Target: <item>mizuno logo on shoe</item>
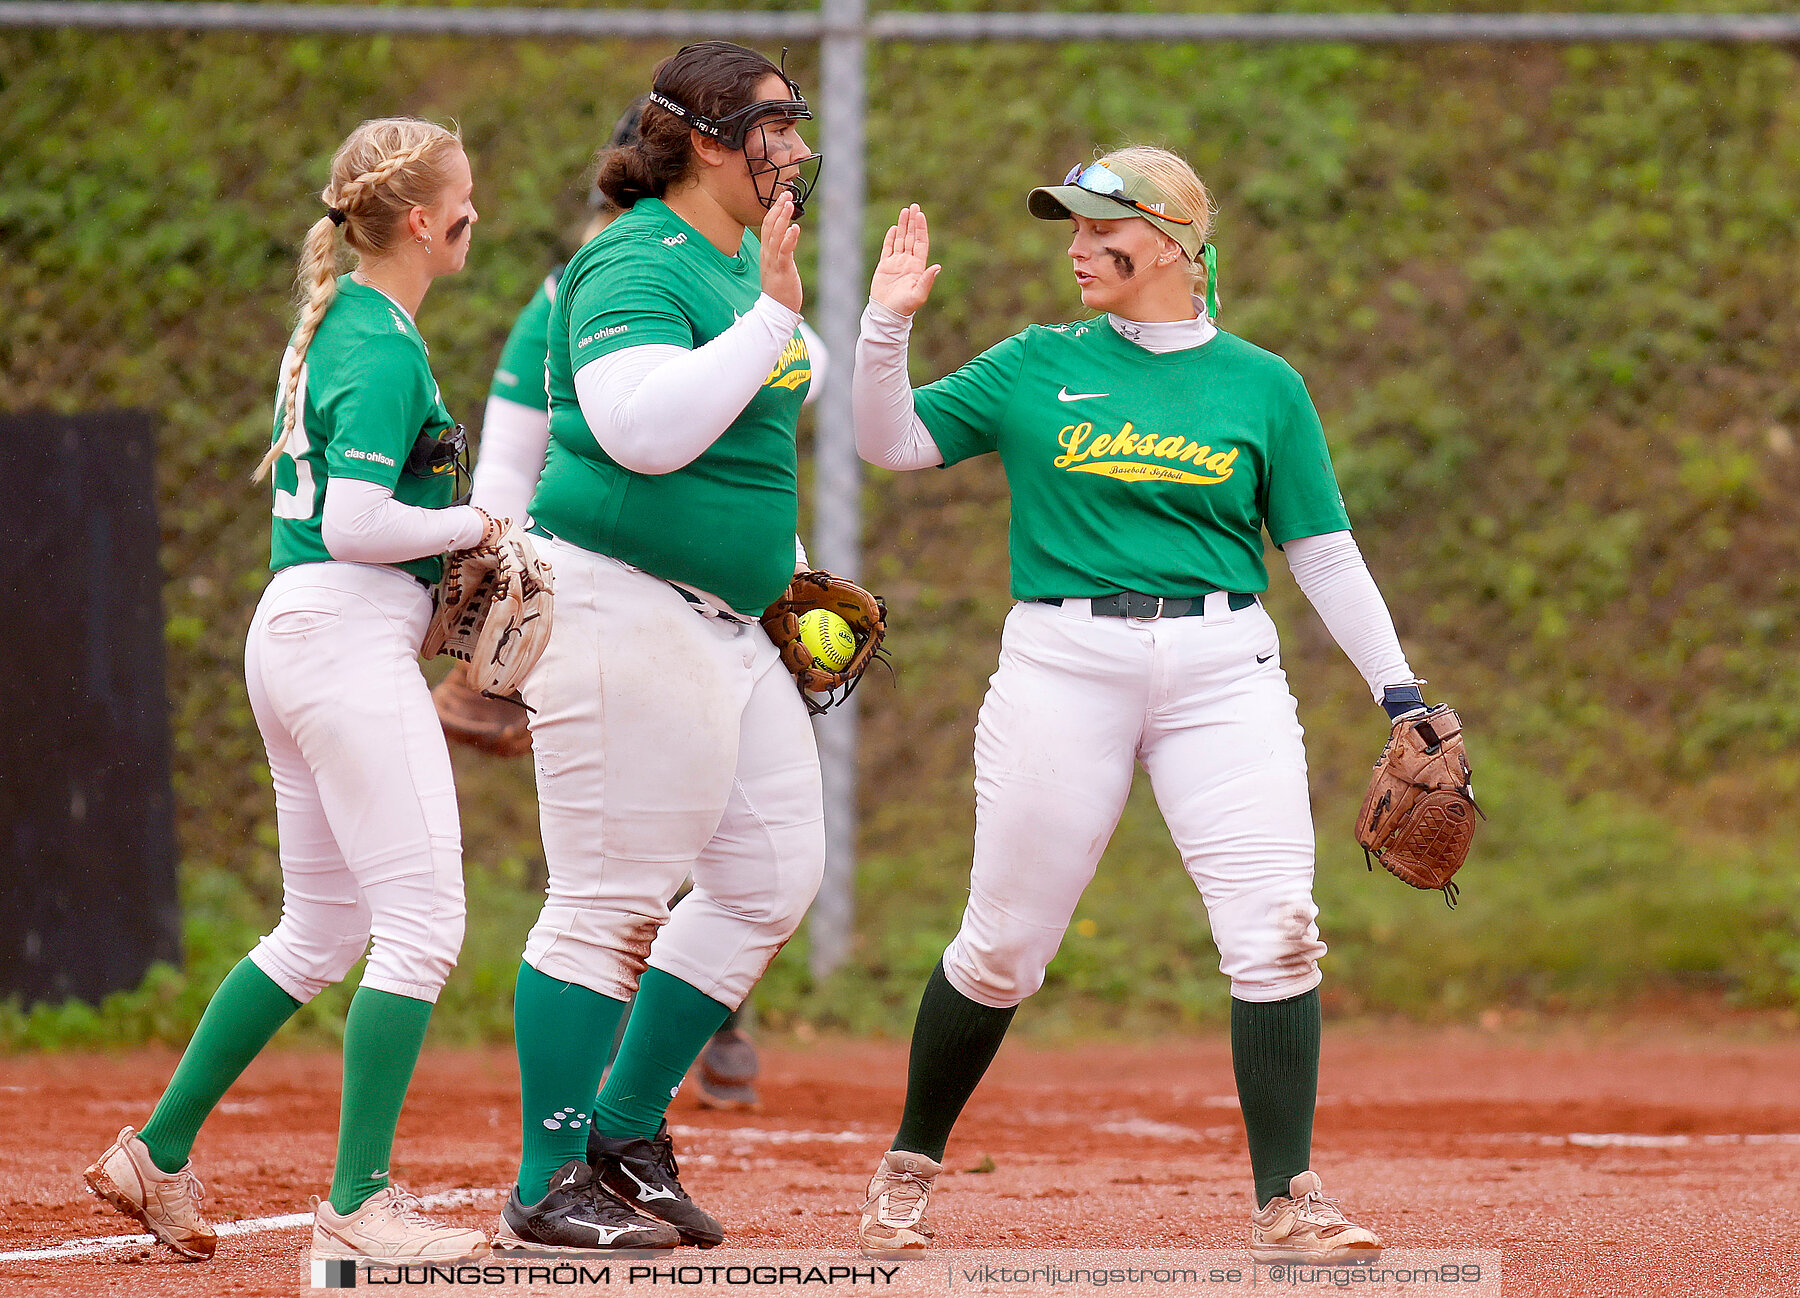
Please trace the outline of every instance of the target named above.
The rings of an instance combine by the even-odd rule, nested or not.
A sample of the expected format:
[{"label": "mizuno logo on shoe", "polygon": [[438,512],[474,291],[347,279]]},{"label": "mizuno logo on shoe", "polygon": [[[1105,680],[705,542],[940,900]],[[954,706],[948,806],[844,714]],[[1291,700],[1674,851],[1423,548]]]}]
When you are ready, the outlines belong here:
[{"label": "mizuno logo on shoe", "polygon": [[671,1188],[653,1188],[637,1177],[623,1162],[618,1162],[619,1169],[638,1187],[640,1192],[636,1197],[643,1201],[660,1199],[677,1200],[681,1197]]},{"label": "mizuno logo on shoe", "polygon": [[583,1227],[594,1231],[599,1245],[612,1244],[624,1235],[639,1228],[632,1225],[617,1227],[611,1227],[571,1217],[564,1219],[571,1225]]},{"label": "mizuno logo on shoe", "polygon": [[1058,400],[1064,402],[1070,402],[1094,398],[1104,397],[1111,394],[1102,392],[1096,393],[1070,393],[1064,385],[1058,392]]}]

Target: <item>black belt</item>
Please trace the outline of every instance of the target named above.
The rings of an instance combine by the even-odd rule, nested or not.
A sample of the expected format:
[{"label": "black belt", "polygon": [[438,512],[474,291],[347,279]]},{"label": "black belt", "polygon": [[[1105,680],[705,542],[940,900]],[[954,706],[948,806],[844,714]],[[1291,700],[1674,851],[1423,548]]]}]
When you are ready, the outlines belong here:
[{"label": "black belt", "polygon": [[[1206,596],[1171,598],[1152,596],[1134,592],[1091,598],[1090,603],[1092,615],[1147,619],[1203,615]],[[1252,594],[1233,592],[1228,595],[1228,608],[1233,611],[1240,611],[1255,604],[1258,598]],[[1033,601],[1060,607],[1065,602],[1061,597]]]}]

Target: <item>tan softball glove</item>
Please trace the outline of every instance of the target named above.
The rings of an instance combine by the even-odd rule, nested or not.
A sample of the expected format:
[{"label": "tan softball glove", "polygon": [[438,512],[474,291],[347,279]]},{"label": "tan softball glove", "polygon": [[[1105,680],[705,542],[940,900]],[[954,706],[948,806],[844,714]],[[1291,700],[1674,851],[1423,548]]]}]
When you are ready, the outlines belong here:
[{"label": "tan softball glove", "polygon": [[[795,679],[810,712],[818,714],[849,697],[868,668],[881,654],[886,628],[885,601],[855,583],[822,570],[797,571],[785,595],[764,613],[761,623]],[[820,610],[844,619],[853,643],[845,643],[843,660],[835,664],[817,654],[815,646],[822,647],[816,627],[803,627],[802,619]],[[805,643],[810,634],[815,645]]]},{"label": "tan softball glove", "polygon": [[443,577],[435,593],[435,611],[421,650],[426,658],[447,654],[469,664],[471,685],[484,697],[518,700],[518,688],[547,645],[553,618],[553,575],[548,564],[538,556],[527,534],[509,520],[488,519],[483,536],[473,547],[447,553]]},{"label": "tan softball glove", "polygon": [[1485,817],[1475,802],[1460,720],[1447,704],[1406,713],[1393,722],[1391,734],[1378,759],[1356,826],[1356,837],[1369,861],[1379,861],[1390,873],[1416,888],[1442,891],[1453,908],[1459,891],[1453,879],[1471,849],[1476,816]]}]

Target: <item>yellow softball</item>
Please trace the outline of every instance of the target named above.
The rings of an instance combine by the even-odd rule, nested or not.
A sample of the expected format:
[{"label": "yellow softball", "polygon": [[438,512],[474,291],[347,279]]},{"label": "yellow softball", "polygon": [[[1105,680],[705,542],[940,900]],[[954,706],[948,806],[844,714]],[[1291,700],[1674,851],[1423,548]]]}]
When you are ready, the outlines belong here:
[{"label": "yellow softball", "polygon": [[823,609],[815,609],[804,614],[798,619],[800,642],[812,653],[815,666],[827,671],[838,672],[851,660],[856,648],[855,637],[847,621],[836,613]]}]

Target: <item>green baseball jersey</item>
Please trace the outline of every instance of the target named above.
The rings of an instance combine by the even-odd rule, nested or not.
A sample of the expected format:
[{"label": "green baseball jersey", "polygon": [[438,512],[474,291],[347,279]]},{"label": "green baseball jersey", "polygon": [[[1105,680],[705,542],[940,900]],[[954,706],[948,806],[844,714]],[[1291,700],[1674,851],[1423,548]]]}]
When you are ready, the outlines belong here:
[{"label": "green baseball jersey", "polygon": [[[364,480],[388,487],[400,503],[425,508],[448,507],[455,493],[453,472],[423,476],[404,470],[409,455],[420,436],[437,437],[453,425],[430,369],[426,345],[410,317],[386,295],[345,275],[299,369],[296,423],[272,473],[274,496],[270,567],[274,572],[293,565],[331,560],[320,531],[326,484],[332,476]],[[430,584],[441,576],[441,557],[429,556],[392,565]],[[283,421],[283,393],[277,392],[273,435],[279,437]]]},{"label": "green baseball jersey", "polygon": [[1268,588],[1261,533],[1265,526],[1275,543],[1349,528],[1319,419],[1300,376],[1280,358],[1223,331],[1200,347],[1156,355],[1125,340],[1102,318],[1057,326],[1033,326],[976,357],[956,372],[914,393],[917,411],[949,464],[989,451],[1001,455],[1012,496],[1010,539],[1012,594],[1021,600],[1097,596],[1129,590],[1174,598],[1216,590],[1255,593]]},{"label": "green baseball jersey", "polygon": [[547,410],[548,401],[545,377],[548,327],[561,267],[546,277],[516,320],[505,344],[491,383],[489,395],[543,412]]},{"label": "green baseball jersey", "polygon": [[655,343],[696,349],[719,335],[752,308],[760,294],[759,240],[747,231],[735,256],[726,256],[659,200],[643,199],[577,252],[564,271],[550,316],[548,346],[550,437],[545,466],[530,510],[538,527],[583,548],[612,556],[652,574],[711,592],[741,614],[758,617],[785,590],[793,571],[798,508],[795,427],[811,374],[806,344],[797,330],[752,400],[713,445],[683,468],[663,475],[638,474],[619,465],[601,448],[580,409],[573,377],[583,365],[618,350]]}]

